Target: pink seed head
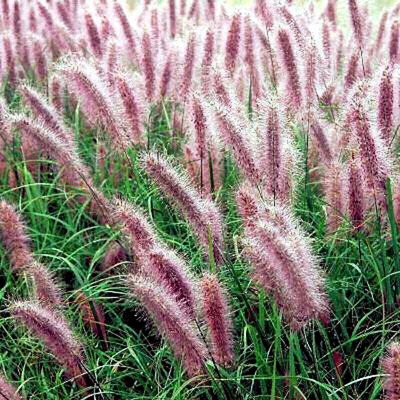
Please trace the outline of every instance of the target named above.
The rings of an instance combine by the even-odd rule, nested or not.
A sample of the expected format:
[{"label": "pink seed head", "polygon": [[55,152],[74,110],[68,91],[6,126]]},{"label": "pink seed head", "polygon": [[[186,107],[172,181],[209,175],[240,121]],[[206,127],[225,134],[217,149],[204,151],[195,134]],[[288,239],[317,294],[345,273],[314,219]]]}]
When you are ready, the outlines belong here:
[{"label": "pink seed head", "polygon": [[211,353],[215,361],[219,364],[226,366],[230,366],[234,360],[232,329],[232,324],[230,316],[226,292],[222,287],[216,276],[212,274],[206,273],[201,279],[200,284],[201,302],[204,320],[208,329],[211,343]]},{"label": "pink seed head", "polygon": [[239,51],[240,42],[241,20],[241,14],[236,14],[232,17],[227,37],[225,47],[225,68],[233,75],[236,68]]},{"label": "pink seed head", "polygon": [[19,213],[9,204],[3,200],[0,203],[0,235],[3,245],[7,252],[13,271],[18,273],[21,271],[33,262],[33,256],[30,244],[30,239],[27,234],[25,225]]},{"label": "pink seed head", "polygon": [[151,280],[135,275],[128,275],[127,282],[133,294],[151,317],[160,334],[168,341],[175,355],[182,363],[186,371],[189,376],[195,376],[201,374],[204,368],[204,364],[206,349],[197,334],[192,320],[181,308],[171,293]]}]

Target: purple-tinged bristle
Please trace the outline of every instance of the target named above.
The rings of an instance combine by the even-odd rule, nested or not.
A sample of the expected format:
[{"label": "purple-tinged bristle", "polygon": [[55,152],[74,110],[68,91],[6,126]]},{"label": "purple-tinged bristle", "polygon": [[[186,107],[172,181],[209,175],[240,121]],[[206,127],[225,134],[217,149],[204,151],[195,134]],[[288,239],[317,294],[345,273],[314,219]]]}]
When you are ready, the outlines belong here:
[{"label": "purple-tinged bristle", "polygon": [[84,385],[82,375],[82,345],[75,338],[66,320],[57,312],[34,301],[19,301],[12,304],[10,308],[11,314],[14,319],[22,324],[32,332],[32,334],[42,341],[46,347],[66,370],[67,375],[71,378],[75,378],[78,383]]},{"label": "purple-tinged bristle", "polygon": [[103,52],[102,41],[97,27],[95,23],[91,14],[86,12],[85,17],[85,22],[87,33],[88,39],[91,49],[93,53],[96,57],[100,58],[103,56]]},{"label": "purple-tinged bristle", "polygon": [[173,252],[163,247],[154,247],[148,253],[142,268],[143,273],[149,276],[165,288],[175,297],[177,302],[181,305],[181,309],[187,312],[190,317],[195,317],[195,305],[196,301],[195,296],[195,283],[188,271],[188,267],[183,259]]},{"label": "purple-tinged bristle", "polygon": [[382,368],[385,375],[383,383],[383,387],[386,400],[398,400],[400,397],[400,344],[397,342],[392,342],[388,347],[386,356],[381,360]]},{"label": "purple-tinged bristle", "polygon": [[184,216],[190,224],[204,249],[205,254],[208,255],[210,242],[213,250],[213,256],[217,264],[221,264],[223,259],[223,247],[224,249],[222,218],[219,210],[215,203],[210,200],[202,199],[201,195],[195,189],[189,181],[188,176],[175,167],[164,157],[155,153],[143,154],[142,161],[142,166],[147,173],[155,182],[161,190]]},{"label": "purple-tinged bristle", "polygon": [[302,93],[297,66],[297,62],[291,41],[289,31],[285,29],[279,29],[277,36],[277,43],[278,49],[281,59],[281,61],[285,75],[285,88],[288,99],[288,104],[294,111],[298,111],[302,105]]},{"label": "purple-tinged bristle", "polygon": [[348,0],[348,4],[351,22],[353,30],[354,35],[359,47],[363,48],[364,37],[363,26],[361,12],[359,5],[357,0]]},{"label": "purple-tinged bristle", "polygon": [[17,393],[17,389],[12,385],[1,375],[0,376],[0,400],[23,400],[21,396]]},{"label": "purple-tinged bristle", "polygon": [[51,308],[59,308],[62,306],[63,302],[60,289],[59,288],[55,281],[54,276],[44,265],[37,262],[33,262],[32,264],[28,266],[25,270],[26,274],[31,278],[33,283],[34,289],[35,298],[41,303]]},{"label": "purple-tinged bristle", "polygon": [[127,283],[133,294],[151,317],[157,329],[160,333],[169,343],[175,355],[182,363],[186,371],[189,376],[196,376],[203,373],[206,353],[205,346],[198,336],[193,320],[182,310],[179,304],[171,293],[156,283],[146,278],[135,275],[128,275],[127,279]]},{"label": "purple-tinged bristle", "polygon": [[0,202],[0,235],[2,243],[6,250],[13,270],[18,273],[22,271],[33,262],[33,257],[29,238],[26,231],[26,227],[21,217],[14,207],[2,199]]},{"label": "purple-tinged bristle", "polygon": [[380,130],[382,138],[389,146],[391,142],[393,123],[394,90],[393,85],[392,72],[390,68],[386,67],[383,71],[381,76],[379,85],[378,106],[378,126]]},{"label": "purple-tinged bristle", "polygon": [[147,100],[150,101],[153,99],[155,88],[155,69],[154,60],[152,52],[152,45],[150,36],[146,31],[142,37],[142,51],[143,55],[142,60],[142,66],[145,80],[145,84]]},{"label": "purple-tinged bristle", "polygon": [[211,354],[213,359],[219,364],[226,366],[232,366],[234,359],[232,329],[232,325],[226,293],[215,274],[205,273],[200,281],[201,305],[203,316],[207,326],[211,344]]},{"label": "purple-tinged bristle", "polygon": [[232,17],[227,37],[225,47],[225,66],[226,70],[230,72],[232,76],[235,71],[237,64],[238,60],[239,50],[241,35],[241,14],[236,14]]}]

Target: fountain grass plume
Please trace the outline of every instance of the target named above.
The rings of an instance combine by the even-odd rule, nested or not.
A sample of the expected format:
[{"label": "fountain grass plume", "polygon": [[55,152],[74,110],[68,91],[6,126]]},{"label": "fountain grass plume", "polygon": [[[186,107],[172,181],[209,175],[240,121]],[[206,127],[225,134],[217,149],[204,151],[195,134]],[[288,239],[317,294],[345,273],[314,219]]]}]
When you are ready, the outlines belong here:
[{"label": "fountain grass plume", "polygon": [[6,378],[1,375],[0,376],[0,400],[22,400],[23,398],[17,393],[17,389],[6,380]]},{"label": "fountain grass plume", "polygon": [[348,162],[348,175],[347,198],[347,204],[349,217],[351,223],[356,230],[362,230],[363,226],[366,216],[365,214],[366,210],[366,202],[364,184],[362,177],[361,168],[359,164],[359,160],[353,156]]},{"label": "fountain grass plume", "polygon": [[82,106],[86,117],[94,124],[99,123],[105,130],[109,136],[114,149],[119,152],[126,150],[131,144],[126,130],[125,121],[121,113],[121,105],[114,93],[106,82],[102,75],[95,66],[91,65],[88,61],[79,59],[75,57],[70,57],[62,60],[56,65],[55,72],[64,82],[67,87],[82,101]]},{"label": "fountain grass plume", "polygon": [[232,325],[226,292],[220,283],[216,275],[208,273],[205,273],[200,281],[201,305],[203,315],[208,331],[211,344],[211,353],[214,360],[219,364],[226,366],[231,366],[234,360]]},{"label": "fountain grass plume", "polygon": [[142,212],[133,204],[127,201],[117,199],[114,203],[114,210],[111,217],[113,222],[121,226],[124,233],[130,238],[132,247],[134,254],[140,257],[142,256],[146,256],[149,250],[154,246],[158,244],[159,240],[154,228]]},{"label": "fountain grass plume", "polygon": [[25,102],[33,112],[37,118],[41,119],[46,126],[60,136],[60,138],[72,147],[76,147],[74,140],[73,132],[64,124],[62,117],[57,110],[52,107],[44,97],[44,96],[28,84],[26,83],[19,86],[19,90]]},{"label": "fountain grass plume", "polygon": [[382,137],[386,144],[390,145],[393,125],[393,121],[394,91],[392,73],[390,66],[383,69],[381,76],[379,84],[378,105],[378,126],[380,130]]},{"label": "fountain grass plume", "polygon": [[81,365],[83,361],[82,352],[82,344],[77,341],[72,332],[66,320],[57,312],[35,301],[16,301],[10,307],[10,311],[13,318],[30,330],[32,334],[42,341],[47,348],[65,369],[68,376],[76,379],[77,383],[83,384],[81,375],[82,371]]},{"label": "fountain grass plume", "polygon": [[100,59],[103,56],[104,52],[102,40],[98,29],[93,19],[92,15],[87,11],[84,16],[85,26],[86,26],[87,38],[91,49],[94,55]]},{"label": "fountain grass plume", "polygon": [[388,148],[374,129],[367,114],[365,107],[359,99],[355,98],[352,106],[349,111],[349,115],[350,125],[353,129],[353,135],[359,147],[359,152],[364,176],[371,188],[378,205],[384,208],[386,207],[386,180],[390,173],[391,165]]},{"label": "fountain grass plume", "polygon": [[196,295],[196,285],[184,260],[174,252],[161,245],[162,246],[156,246],[150,249],[142,266],[143,273],[147,275],[164,287],[172,294],[180,305],[182,310],[186,311],[191,318],[195,317]]},{"label": "fountain grass plume", "polygon": [[12,120],[13,127],[17,129],[24,137],[36,144],[37,147],[49,154],[52,158],[58,162],[58,167],[61,168],[62,175],[61,177],[64,182],[74,187],[84,187],[86,183],[91,183],[90,175],[86,167],[82,162],[76,152],[76,147],[65,141],[56,133],[46,127],[42,121],[32,119],[23,115],[13,115]]},{"label": "fountain grass plume", "polygon": [[252,265],[252,276],[268,293],[272,294],[278,306],[292,329],[297,330],[303,327],[311,320],[320,318],[326,315],[327,311],[326,294],[322,291],[323,283],[319,270],[313,263],[296,253],[296,247],[292,245],[293,242],[288,235],[282,235],[282,230],[275,224],[267,220],[259,220],[248,233],[245,242],[247,256]]},{"label": "fountain grass plume", "polygon": [[185,313],[177,302],[174,296],[164,288],[153,281],[143,277],[131,274],[127,278],[127,283],[133,295],[145,309],[152,319],[159,332],[167,341],[170,345],[176,358],[180,360],[189,376],[195,376],[203,373],[206,350],[205,346],[197,334],[193,320]]},{"label": "fountain grass plume", "polygon": [[121,97],[125,116],[129,130],[129,134],[131,142],[136,144],[142,142],[142,135],[144,127],[145,110],[143,104],[145,104],[139,83],[140,82],[135,81],[126,73],[121,72],[114,75],[114,79],[115,85]]},{"label": "fountain grass plume", "polygon": [[345,187],[346,177],[346,170],[344,165],[339,159],[333,159],[326,167],[323,182],[323,188],[325,197],[327,218],[327,231],[330,233],[334,233],[344,221],[345,213],[346,185]]},{"label": "fountain grass plume", "polygon": [[182,72],[181,81],[180,93],[183,101],[185,100],[188,95],[189,91],[191,87],[192,83],[196,58],[196,47],[197,45],[196,36],[193,32],[188,38],[185,51],[183,68]]},{"label": "fountain grass plume", "polygon": [[214,259],[218,264],[222,263],[224,247],[222,219],[217,206],[213,201],[202,198],[200,193],[197,192],[190,182],[188,177],[184,172],[177,168],[164,156],[153,152],[142,154],[141,166],[154,181],[160,189],[184,216],[192,227],[200,243],[208,256],[210,240],[212,245]]},{"label": "fountain grass plume", "polygon": [[313,253],[311,240],[293,216],[288,206],[277,203],[273,204],[273,200],[260,196],[259,192],[246,181],[240,187],[237,192],[236,197],[239,213],[243,219],[245,230],[245,252],[252,265],[252,274],[254,278],[268,293],[272,294],[277,304],[281,309],[286,319],[293,329],[299,329],[312,319],[326,317],[328,310],[328,303],[324,288],[324,280],[318,264],[319,260]]},{"label": "fountain grass plume", "polygon": [[383,386],[384,391],[385,395],[385,400],[396,400],[400,398],[400,344],[397,342],[392,342],[387,349],[387,355],[383,358],[381,363],[383,371],[386,375],[384,379]]},{"label": "fountain grass plume", "polygon": [[120,23],[127,42],[129,53],[133,58],[133,61],[137,63],[139,58],[138,53],[136,41],[133,32],[132,27],[127,16],[125,11],[122,6],[119,2],[114,2],[114,10],[117,17]]},{"label": "fountain grass plume", "polygon": [[60,308],[63,303],[61,291],[56,282],[54,274],[50,272],[48,268],[38,262],[34,261],[25,270],[26,274],[29,276],[33,283],[34,291],[35,298],[41,303],[46,306],[50,308]]},{"label": "fountain grass plume", "polygon": [[226,40],[225,49],[225,66],[226,70],[230,72],[231,76],[235,72],[238,61],[239,50],[240,46],[241,34],[241,14],[235,14],[231,19],[229,29]]},{"label": "fountain grass plume", "polygon": [[283,70],[285,82],[285,88],[288,101],[288,105],[292,110],[297,111],[301,108],[303,100],[302,95],[302,87],[300,83],[300,79],[298,69],[298,61],[295,56],[295,51],[292,44],[291,35],[288,29],[282,28],[277,31],[277,35],[276,39],[278,52]]},{"label": "fountain grass plume", "polygon": [[15,208],[4,200],[0,200],[0,234],[3,245],[7,252],[13,271],[19,273],[25,269],[29,265],[33,262],[33,257],[29,238],[26,227],[19,213],[15,209]]},{"label": "fountain grass plume", "polygon": [[142,68],[145,80],[146,95],[149,102],[153,99],[155,88],[155,67],[153,51],[151,38],[148,32],[144,32],[142,36]]},{"label": "fountain grass plume", "polygon": [[240,169],[246,178],[251,181],[256,185],[260,182],[260,172],[257,167],[254,157],[254,152],[252,148],[250,139],[253,135],[251,128],[243,113],[239,111],[239,107],[234,102],[231,106],[224,104],[214,96],[204,100],[205,110],[207,119],[211,124],[211,128],[225,144],[231,148],[234,156]]}]

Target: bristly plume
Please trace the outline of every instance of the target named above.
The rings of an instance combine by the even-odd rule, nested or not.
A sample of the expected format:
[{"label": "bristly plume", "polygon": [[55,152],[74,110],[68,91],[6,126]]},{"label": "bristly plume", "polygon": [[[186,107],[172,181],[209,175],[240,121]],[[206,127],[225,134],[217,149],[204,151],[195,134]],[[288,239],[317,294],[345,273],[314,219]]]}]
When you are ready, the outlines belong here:
[{"label": "bristly plume", "polygon": [[353,157],[349,162],[348,173],[348,181],[347,198],[348,210],[350,221],[353,226],[355,230],[362,230],[365,218],[365,212],[366,204],[365,206],[364,184],[362,179],[361,170],[358,160]]},{"label": "bristly plume", "polygon": [[76,153],[75,147],[64,141],[53,131],[47,128],[40,120],[36,121],[22,115],[14,115],[12,121],[14,127],[25,137],[29,139],[41,149],[45,151],[55,160],[59,163],[59,167],[62,168],[62,178],[64,182],[72,186],[77,187],[85,186],[85,182],[92,182],[87,169],[83,164]]},{"label": "bristly plume", "polygon": [[383,71],[381,77],[379,85],[378,112],[378,125],[381,132],[381,136],[388,146],[390,145],[393,122],[393,110],[394,94],[392,76],[392,72],[390,68],[386,67]]},{"label": "bristly plume", "polygon": [[121,200],[116,200],[114,210],[112,217],[113,222],[121,226],[123,232],[129,237],[132,242],[132,248],[136,256],[144,255],[153,247],[158,244],[159,240],[153,226],[149,222],[143,213],[131,203]]},{"label": "bristly plume", "polygon": [[63,302],[60,289],[59,288],[55,281],[54,276],[45,266],[37,262],[33,262],[32,264],[27,267],[25,271],[27,275],[31,278],[33,283],[34,289],[35,298],[42,304],[51,308],[60,308]]},{"label": "bristly plume", "polygon": [[173,166],[167,158],[155,153],[148,153],[142,155],[142,166],[150,177],[154,180],[157,185],[161,190],[185,217],[193,229],[206,254],[208,254],[210,242],[212,243],[213,255],[217,264],[221,264],[223,260],[223,254],[224,248],[222,219],[218,208],[215,203],[210,200],[202,199],[200,193],[197,192],[190,183],[187,175]]},{"label": "bristly plume", "polygon": [[206,351],[205,346],[197,335],[195,326],[191,318],[182,310],[172,294],[165,289],[148,279],[134,275],[128,275],[127,282],[133,294],[139,301],[152,318],[156,327],[161,334],[169,343],[175,355],[182,363],[188,375],[193,376],[200,375],[203,371]]},{"label": "bristly plume", "polygon": [[17,389],[13,386],[1,375],[0,376],[0,400],[22,400],[22,397],[17,393]]},{"label": "bristly plume", "polygon": [[372,189],[375,200],[380,207],[386,208],[386,180],[390,173],[388,157],[389,157],[389,152],[383,141],[373,131],[365,109],[360,102],[355,101],[355,103],[349,111],[349,116],[353,130],[353,134],[359,147],[360,158],[365,178]]},{"label": "bristly plume", "polygon": [[84,385],[82,374],[82,346],[75,338],[66,320],[57,312],[33,301],[20,301],[12,304],[10,310],[12,317],[17,321],[21,323],[29,329],[33,335],[42,340],[47,349],[57,358],[59,362],[66,370],[67,375],[71,378],[75,378],[78,383]]},{"label": "bristly plume", "polygon": [[245,116],[239,112],[232,112],[232,109],[237,109],[236,105],[222,104],[218,99],[211,99],[207,102],[205,102],[207,114],[207,119],[215,123],[215,132],[219,132],[220,137],[232,150],[237,163],[246,178],[255,184],[258,184],[260,180],[260,173],[257,167],[254,157],[254,152],[251,145],[250,139],[253,134]]},{"label": "bristly plume", "polygon": [[185,100],[190,88],[192,81],[193,76],[195,59],[196,55],[196,38],[195,34],[191,34],[188,39],[184,58],[184,62],[181,80],[181,94],[183,101]]},{"label": "bristly plume", "polygon": [[114,2],[114,9],[117,16],[119,20],[124,34],[127,40],[129,54],[133,57],[133,61],[137,63],[138,62],[138,58],[136,42],[132,29],[126,14],[122,6],[119,2]]},{"label": "bristly plume", "polygon": [[144,102],[138,84],[134,85],[134,83],[127,74],[115,74],[115,84],[120,95],[121,96],[126,118],[128,122],[129,130],[129,134],[131,142],[136,144],[141,143],[144,126],[143,125],[144,110],[142,105]]},{"label": "bristly plume", "polygon": [[359,7],[357,0],[348,0],[348,3],[351,21],[352,26],[355,38],[360,48],[361,47],[362,49],[364,38],[364,34],[363,30],[362,19]]},{"label": "bristly plume", "polygon": [[279,108],[281,104],[276,96],[271,96],[269,99],[259,101],[258,106],[258,111],[260,115],[258,123],[259,137],[259,170],[263,172],[262,181],[263,187],[272,198],[281,201],[288,201],[286,183],[291,179],[287,175],[291,173],[289,163],[284,162],[286,158],[285,153],[290,152],[289,140]]},{"label": "bristly plume", "polygon": [[108,347],[107,334],[105,326],[105,317],[103,308],[95,302],[90,300],[83,291],[79,290],[77,292],[76,301],[79,306],[82,316],[83,321],[91,330],[95,335],[102,339],[104,344],[107,349]]},{"label": "bristly plume", "polygon": [[252,274],[254,278],[268,293],[272,294],[276,302],[292,329],[299,329],[306,325],[310,320],[317,318],[321,319],[326,317],[328,310],[328,304],[324,288],[324,281],[316,258],[313,253],[310,241],[287,207],[264,202],[256,190],[244,185],[239,191],[237,197],[239,210],[244,219],[246,236],[245,241],[247,257],[252,265]]},{"label": "bristly plume", "polygon": [[59,63],[56,68],[56,72],[74,94],[83,101],[82,105],[84,109],[86,117],[93,123],[99,122],[105,130],[110,136],[111,141],[117,151],[122,151],[129,147],[130,142],[125,130],[124,122],[121,118],[120,105],[103,78],[95,67],[86,61],[80,60],[76,59],[68,59]]},{"label": "bristly plume", "polygon": [[90,47],[93,53],[96,57],[100,58],[103,56],[103,52],[102,41],[97,27],[90,13],[86,12],[88,13],[85,13],[85,23]]},{"label": "bristly plume", "polygon": [[113,273],[112,269],[128,261],[128,256],[127,252],[122,245],[116,242],[111,243],[106,252],[104,257],[100,268],[102,272],[107,273]]},{"label": "bristly plume", "polygon": [[302,104],[302,94],[298,71],[297,62],[291,41],[289,31],[282,28],[277,32],[277,41],[278,53],[280,56],[281,61],[286,77],[285,88],[288,99],[289,106],[294,108],[295,112],[299,110]]},{"label": "bristly plume", "polygon": [[152,45],[150,35],[146,32],[144,32],[142,38],[142,55],[143,53],[142,61],[142,67],[145,79],[145,83],[146,93],[148,101],[150,101],[153,99],[155,87],[155,68],[153,56],[152,51]]},{"label": "bristly plume", "polygon": [[324,163],[324,164],[328,165],[332,160],[333,156],[330,142],[326,133],[325,129],[321,125],[317,118],[313,118],[311,124],[311,130],[312,138],[315,142],[320,156]]},{"label": "bristly plume", "polygon": [[383,386],[386,400],[398,400],[400,397],[400,344],[397,342],[392,342],[388,347],[387,354],[382,361],[382,366],[383,372],[387,375],[384,379]]},{"label": "bristly plume", "polygon": [[170,34],[173,39],[176,35],[177,31],[176,8],[175,0],[169,0],[169,20]]},{"label": "bristly plume", "polygon": [[241,29],[241,14],[235,14],[231,20],[230,27],[227,35],[225,53],[225,68],[233,75],[235,71],[238,57],[239,53]]},{"label": "bristly plume", "polygon": [[65,125],[62,118],[56,110],[48,104],[47,100],[38,92],[27,84],[22,84],[19,88],[25,102],[32,110],[37,118],[41,119],[45,125],[59,135],[60,138],[74,148],[76,145],[74,141],[73,134]]},{"label": "bristly plume", "polygon": [[184,260],[174,252],[161,246],[152,248],[147,255],[142,269],[143,273],[150,277],[168,290],[175,297],[177,302],[181,305],[181,309],[186,311],[190,317],[194,317],[195,313],[195,283]]},{"label": "bristly plume", "polygon": [[33,257],[30,245],[30,240],[26,232],[26,227],[21,217],[15,209],[3,199],[0,203],[0,234],[2,242],[7,252],[13,270],[18,273],[33,262]]},{"label": "bristly plume", "polygon": [[399,41],[400,29],[400,25],[398,20],[394,20],[391,26],[390,36],[389,49],[389,58],[390,62],[394,64],[398,62],[399,60]]},{"label": "bristly plume", "polygon": [[201,304],[203,314],[209,333],[211,344],[211,353],[214,360],[219,364],[226,366],[232,365],[234,358],[233,347],[232,326],[226,293],[215,274],[205,273],[200,282]]},{"label": "bristly plume", "polygon": [[337,230],[344,220],[345,210],[345,183],[346,179],[344,175],[345,173],[345,168],[343,163],[336,159],[334,159],[326,166],[324,179],[323,180],[323,186],[326,204],[327,222],[327,230],[329,233],[333,233]]},{"label": "bristly plume", "polygon": [[347,64],[347,68],[344,77],[344,89],[345,93],[349,91],[354,84],[358,78],[358,71],[359,65],[360,55],[358,51],[354,51],[351,55],[349,59]]}]

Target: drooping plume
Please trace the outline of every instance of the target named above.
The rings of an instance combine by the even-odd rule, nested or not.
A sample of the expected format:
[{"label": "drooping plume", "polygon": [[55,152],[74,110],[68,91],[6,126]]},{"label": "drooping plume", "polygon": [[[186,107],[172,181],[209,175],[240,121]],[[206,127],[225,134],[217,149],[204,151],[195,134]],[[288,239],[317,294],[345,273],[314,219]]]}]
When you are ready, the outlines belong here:
[{"label": "drooping plume", "polygon": [[54,276],[48,269],[48,268],[41,264],[34,261],[26,270],[27,275],[31,278],[33,283],[34,289],[35,298],[42,304],[51,308],[53,307],[57,308],[62,306],[62,298],[61,293],[59,288],[55,282]]},{"label": "drooping plume", "polygon": [[196,333],[196,329],[192,320],[179,306],[172,294],[165,289],[148,279],[134,275],[129,275],[127,279],[128,285],[132,291],[133,295],[138,299],[140,303],[150,315],[160,333],[169,343],[175,355],[182,363],[188,375],[193,376],[201,374],[204,368],[204,364],[206,352],[205,346]]},{"label": "drooping plume", "polygon": [[324,287],[324,281],[318,266],[318,262],[313,253],[309,239],[291,214],[286,206],[274,205],[261,199],[255,190],[247,186],[243,186],[239,190],[237,197],[240,212],[244,219],[246,236],[245,241],[245,252],[252,265],[252,275],[256,282],[274,297],[275,301],[292,329],[300,329],[311,320],[317,318],[325,318],[328,311],[328,305]]},{"label": "drooping plume", "polygon": [[107,84],[96,68],[87,61],[76,59],[67,59],[57,65],[56,70],[57,74],[77,97],[83,101],[83,106],[86,116],[94,123],[99,122],[110,137],[112,143],[117,151],[123,151],[129,146],[130,142],[127,136],[121,115],[119,105],[115,97],[111,93]]},{"label": "drooping plume", "polygon": [[161,190],[185,217],[193,229],[206,254],[208,254],[210,242],[211,241],[215,260],[219,265],[222,261],[224,246],[222,220],[220,213],[216,205],[210,200],[202,199],[200,194],[192,187],[187,176],[182,172],[177,169],[164,157],[158,154],[153,153],[143,154],[142,165],[146,172],[156,183]]},{"label": "drooping plume", "polygon": [[168,290],[175,298],[180,305],[182,310],[185,310],[189,316],[194,317],[195,313],[195,286],[194,281],[189,272],[184,260],[172,251],[169,250],[163,247],[154,247],[148,253],[143,266],[143,272]]},{"label": "drooping plume", "polygon": [[17,321],[21,323],[31,331],[33,335],[40,339],[46,347],[66,370],[67,375],[71,378],[76,378],[78,383],[83,384],[81,374],[82,376],[82,346],[75,338],[66,320],[58,313],[34,301],[20,301],[12,304],[10,311],[13,318]]}]

